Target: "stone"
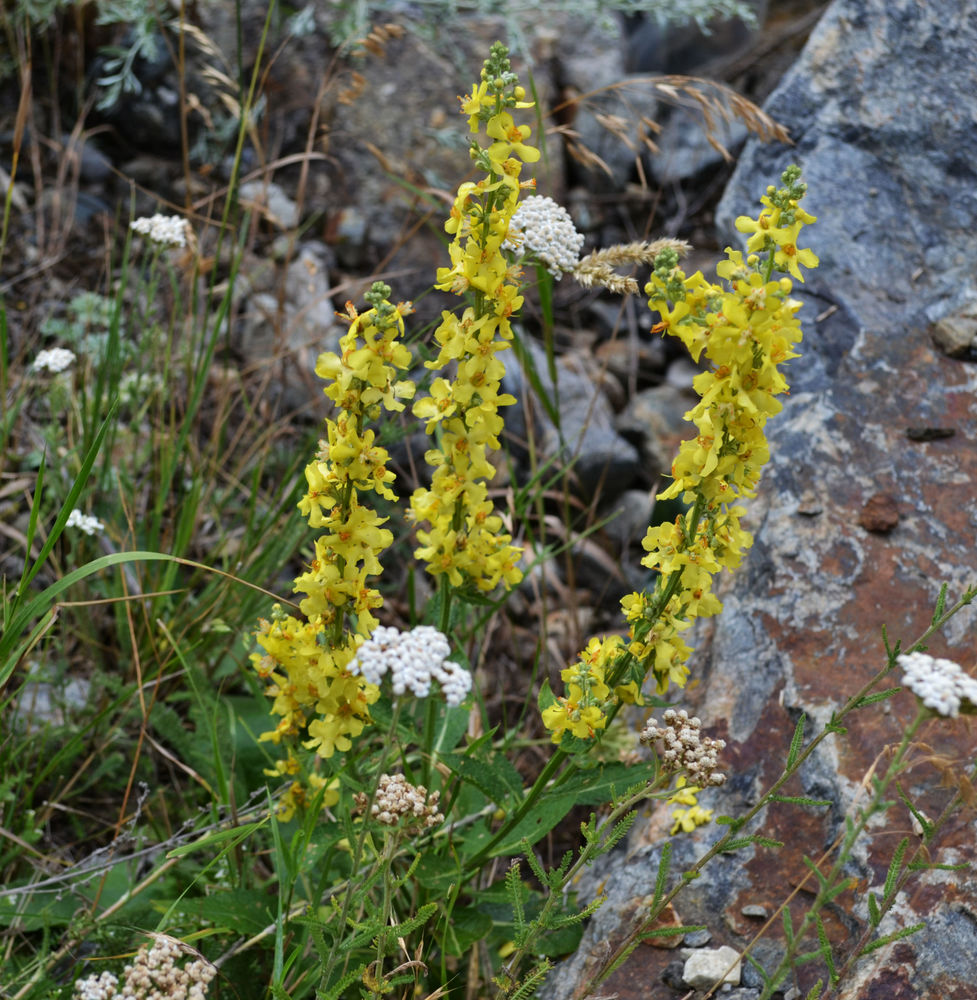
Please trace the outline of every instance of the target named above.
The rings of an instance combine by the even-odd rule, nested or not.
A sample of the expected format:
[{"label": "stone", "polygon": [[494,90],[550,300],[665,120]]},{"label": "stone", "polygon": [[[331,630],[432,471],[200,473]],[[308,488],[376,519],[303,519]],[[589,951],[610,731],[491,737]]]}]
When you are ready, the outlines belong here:
[{"label": "stone", "polygon": [[735,986],[740,984],[741,972],[738,952],[727,946],[714,949],[697,949],[687,958],[683,971],[683,980],[686,985],[694,989],[711,989],[717,982],[728,983]]},{"label": "stone", "polygon": [[[258,261],[241,276],[240,285],[243,301],[240,319],[235,329],[235,346],[247,365],[259,368],[276,365],[276,376],[266,391],[266,398],[288,409],[301,409],[318,398],[317,381],[313,374],[317,358],[323,351],[335,351],[344,330],[337,323],[331,296],[328,267],[331,258],[327,247],[315,240],[298,246],[283,272],[266,261]],[[281,296],[277,288],[282,282],[284,286]]]},{"label": "stone", "polygon": [[701,948],[708,944],[712,939],[712,935],[710,931],[706,929],[702,929],[687,933],[683,939],[683,944],[690,948]]},{"label": "stone", "polygon": [[295,203],[276,182],[254,181],[240,185],[239,197],[242,207],[254,211],[274,227],[281,230],[290,230],[296,227],[300,220],[298,209]]},{"label": "stone", "polygon": [[962,308],[957,312],[943,317],[932,324],[930,331],[934,345],[949,357],[973,360],[977,360],[977,308],[972,304]]},{"label": "stone", "polygon": [[594,381],[596,366],[579,356],[565,355],[556,360],[556,387],[550,377],[545,350],[530,338],[524,338],[523,344],[545,394],[558,408],[560,420],[559,427],[552,420],[520,367],[514,364],[510,351],[502,389],[513,394],[519,402],[505,411],[506,429],[512,447],[519,453],[531,432],[534,436],[538,464],[554,460],[570,468],[575,493],[587,503],[599,489],[602,500],[609,503],[630,487],[639,476],[641,463],[637,449],[616,431],[613,412],[606,398]]},{"label": "stone", "polygon": [[884,533],[890,532],[898,525],[900,518],[897,502],[893,496],[883,493],[875,493],[865,502],[859,515],[859,523],[866,531]]}]

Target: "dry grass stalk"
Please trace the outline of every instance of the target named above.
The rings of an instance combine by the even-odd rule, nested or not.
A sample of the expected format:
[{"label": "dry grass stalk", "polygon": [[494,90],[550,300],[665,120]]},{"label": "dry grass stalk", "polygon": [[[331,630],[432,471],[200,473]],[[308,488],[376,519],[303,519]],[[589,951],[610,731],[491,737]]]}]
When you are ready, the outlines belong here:
[{"label": "dry grass stalk", "polygon": [[[639,104],[647,101],[647,90],[634,94],[635,107],[631,109],[628,92],[632,87],[649,85],[668,103],[694,111],[699,115],[701,126],[710,145],[728,161],[732,157],[721,138],[735,120],[741,122],[748,132],[765,142],[775,141],[791,144],[788,131],[754,103],[721,82],[692,76],[669,75],[636,77],[583,94],[575,95],[554,109],[554,113],[569,113],[572,120],[574,110],[612,91],[618,95],[630,114],[613,113],[607,110],[594,112],[595,120],[630,150],[635,151],[643,144],[653,155],[660,150],[651,136],[660,133],[661,127]],[[609,175],[611,171],[605,161],[581,142],[579,133],[563,127],[569,154],[586,167],[597,167]],[[637,132],[632,132],[632,122],[637,122]]]},{"label": "dry grass stalk", "polygon": [[671,238],[662,238],[651,242],[635,242],[617,245],[595,251],[580,260],[572,273],[580,285],[587,288],[599,286],[617,294],[638,294],[640,290],[638,282],[632,277],[620,275],[613,268],[622,266],[642,264],[653,265],[657,254],[666,249],[673,249],[681,256],[687,253],[691,247],[685,241]]}]

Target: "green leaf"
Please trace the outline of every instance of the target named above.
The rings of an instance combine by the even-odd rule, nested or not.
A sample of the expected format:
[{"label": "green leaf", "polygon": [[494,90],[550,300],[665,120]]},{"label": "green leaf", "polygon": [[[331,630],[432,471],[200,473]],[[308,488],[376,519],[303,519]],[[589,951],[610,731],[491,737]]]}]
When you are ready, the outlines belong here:
[{"label": "green leaf", "polygon": [[833,955],[829,940],[820,914],[815,914],[815,918],[820,946],[820,951],[824,961],[828,969],[831,981],[833,984],[837,982],[838,977]]},{"label": "green leaf", "polygon": [[182,845],[167,852],[167,859],[181,858],[204,848],[209,849],[226,841],[231,841],[230,847],[247,838],[256,830],[267,824],[268,820],[264,819],[256,822],[244,824],[209,834],[191,843]]},{"label": "green leaf", "polygon": [[582,773],[576,773],[559,787],[559,796],[569,793],[574,794],[574,805],[602,805],[610,801],[614,796],[654,779],[657,773],[657,765],[651,762],[631,766],[618,761],[602,765],[594,770]]},{"label": "green leaf", "polygon": [[265,890],[230,889],[220,891],[205,897],[184,897],[176,907],[178,913],[217,925],[215,929],[223,929],[249,937],[257,934],[275,922],[270,905],[271,898]]},{"label": "green leaf", "polygon": [[583,932],[583,924],[578,922],[547,932],[533,943],[533,952],[553,958],[560,958],[574,953],[579,946]]},{"label": "green leaf", "polygon": [[828,888],[828,879],[820,870],[816,864],[805,855],[801,857],[803,862],[816,877],[818,881],[821,890],[825,892]]},{"label": "green leaf", "polygon": [[960,871],[972,869],[972,863],[966,862],[955,864],[948,864],[920,861],[915,861],[910,863],[907,867],[909,871],[932,870]]},{"label": "green leaf", "polygon": [[785,906],[781,910],[782,915],[782,919],[785,935],[785,939],[788,949],[792,949],[795,939],[793,925],[789,907]]},{"label": "green leaf", "polygon": [[658,906],[665,893],[665,887],[670,864],[672,847],[670,841],[666,841],[663,846],[656,876],[655,889],[653,900],[652,911]]},{"label": "green leaf", "polygon": [[898,878],[902,871],[904,858],[909,842],[909,837],[904,837],[897,846],[889,866],[883,890],[883,899],[887,904],[894,895]]},{"label": "green leaf", "polygon": [[489,852],[489,857],[506,856],[523,852],[525,846],[524,841],[530,845],[534,844],[562,821],[575,803],[574,794],[549,797],[542,796],[530,814],[526,816],[509,831],[506,837]]},{"label": "green leaf", "polygon": [[774,793],[770,797],[770,801],[801,805],[818,808],[823,807],[829,807],[834,804],[831,800],[821,799],[815,799],[804,796],[787,796]]},{"label": "green leaf", "polygon": [[446,923],[441,942],[447,954],[458,957],[468,954],[473,946],[488,937],[494,926],[494,922],[488,914],[474,907],[455,907]]},{"label": "green leaf", "polygon": [[537,698],[537,706],[540,712],[556,703],[556,697],[552,691],[548,679],[544,678],[541,684]]},{"label": "green leaf", "polygon": [[870,892],[867,897],[870,922],[873,927],[877,927],[881,920],[882,915],[879,908],[876,896],[874,892]]},{"label": "green leaf", "polygon": [[852,710],[859,709],[885,700],[889,698],[893,695],[902,691],[902,686],[863,696],[850,706]]},{"label": "green leaf", "polygon": [[893,942],[910,936],[921,930],[926,926],[925,922],[921,922],[884,936],[872,942],[864,948],[858,953],[858,957],[862,957],[887,945]]},{"label": "green leaf", "polygon": [[796,726],[793,734],[787,759],[784,770],[791,771],[795,765],[803,744],[804,732],[806,721],[806,715],[802,714]]},{"label": "green leaf", "polygon": [[480,760],[465,755],[452,753],[444,755],[440,758],[443,764],[462,781],[476,787],[491,801],[500,806],[504,806],[516,803],[522,798],[524,791],[522,779],[510,761],[502,754],[496,755],[489,760]]}]

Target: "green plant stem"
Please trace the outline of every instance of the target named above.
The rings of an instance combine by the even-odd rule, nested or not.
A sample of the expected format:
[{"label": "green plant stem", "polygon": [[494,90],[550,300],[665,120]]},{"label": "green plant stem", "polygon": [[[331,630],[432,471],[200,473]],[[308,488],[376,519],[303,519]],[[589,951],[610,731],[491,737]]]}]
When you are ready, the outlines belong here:
[{"label": "green plant stem", "polygon": [[[468,860],[462,870],[463,877],[470,875],[479,869],[484,861],[490,856],[491,852],[529,813],[569,755],[565,751],[557,749],[545,766],[523,800],[486,845]],[[566,781],[566,775],[577,768],[571,767],[559,777]]]},{"label": "green plant stem", "polygon": [[[397,747],[396,732],[401,710],[401,700],[397,699],[394,704],[391,721],[382,744],[383,750],[377,763],[377,768],[368,800],[363,810],[363,819],[353,852],[351,863],[351,871],[355,872],[360,870],[365,846],[369,832],[371,812],[376,796],[379,780]],[[319,989],[325,991],[338,956],[340,938],[338,934],[334,937],[328,960],[324,964]],[[346,928],[355,888],[354,880],[348,879],[337,927]],[[346,970],[350,957],[348,952],[343,963],[342,975]]]},{"label": "green plant stem", "polygon": [[[696,878],[710,861],[724,850],[740,831],[768,805],[773,797],[799,769],[829,734],[836,731],[839,722],[852,712],[867,695],[893,671],[899,650],[892,650],[885,666],[845,703],[841,710],[833,715],[829,723],[796,758],[792,767],[786,768],[754,806],[741,818],[683,874],[682,879],[649,911],[648,916],[633,928],[622,941],[581,986],[574,997],[585,997],[595,990],[634,949],[652,926],[666,906],[679,894],[686,883]],[[931,624],[909,648],[913,649],[921,645],[933,634],[943,627],[949,619],[977,597],[977,586],[969,588],[955,604],[941,615],[935,615]]]},{"label": "green plant stem", "polygon": [[[884,915],[894,904],[900,892],[914,873],[914,864],[921,854],[926,852],[935,835],[949,819],[952,814],[965,804],[963,797],[959,793],[950,800],[932,824],[932,828],[928,835],[923,837],[904,861],[903,868],[891,892],[879,904],[880,915]],[[837,983],[843,983],[856,961],[860,958],[873,933],[877,928],[870,923],[850,951],[846,961],[837,974]],[[836,987],[832,982],[818,1000],[827,1000]],[[972,769],[970,776],[972,782],[977,776],[977,769]]]},{"label": "green plant stem", "polygon": [[[885,795],[893,780],[902,772],[906,755],[922,723],[931,716],[931,712],[920,705],[913,720],[903,733],[903,737],[889,765],[881,779],[873,781],[874,793],[866,806],[860,809],[856,820],[846,824],[846,832],[838,849],[835,861],[829,873],[819,880],[818,892],[806,912],[800,926],[796,931],[781,960],[761,994],[760,1000],[767,1000],[794,965],[801,944],[822,910],[837,895],[839,884],[847,884],[850,880],[841,878],[844,865],[848,862],[855,844],[873,815],[887,807]],[[838,981],[836,972],[831,978],[832,986]]]}]

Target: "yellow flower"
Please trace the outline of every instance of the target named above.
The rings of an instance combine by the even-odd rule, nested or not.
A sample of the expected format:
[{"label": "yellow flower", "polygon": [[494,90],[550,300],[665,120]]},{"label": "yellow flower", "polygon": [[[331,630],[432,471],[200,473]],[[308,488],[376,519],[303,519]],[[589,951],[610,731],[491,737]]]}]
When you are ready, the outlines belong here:
[{"label": "yellow flower", "polygon": [[[474,300],[459,317],[445,311],[434,337],[441,350],[428,366],[439,369],[454,361],[454,377],[440,376],[433,381],[429,395],[414,402],[413,414],[424,421],[428,435],[440,428],[439,446],[428,451],[424,458],[435,470],[430,488],[416,490],[411,501],[411,518],[420,525],[427,521],[431,528],[418,527],[416,557],[426,563],[427,571],[453,588],[468,587],[485,593],[503,582],[510,586],[522,577],[518,567],[519,552],[488,499],[486,484],[496,472],[489,457],[504,426],[498,408],[515,403],[513,396],[499,392],[505,369],[498,355],[512,340],[510,319],[522,304],[516,273],[502,251],[521,188],[518,178],[523,162],[536,162],[540,153],[528,143],[530,127],[516,124],[509,109],[532,106],[521,102],[525,92],[515,85],[504,46],[495,45],[483,69],[482,80],[461,103],[473,133],[483,132],[491,142],[486,149],[473,139],[472,159],[487,172],[482,180],[461,184],[445,228],[454,238],[448,249],[452,266],[438,269],[436,287],[457,294],[471,293]],[[444,614],[451,594],[445,593]]]}]

